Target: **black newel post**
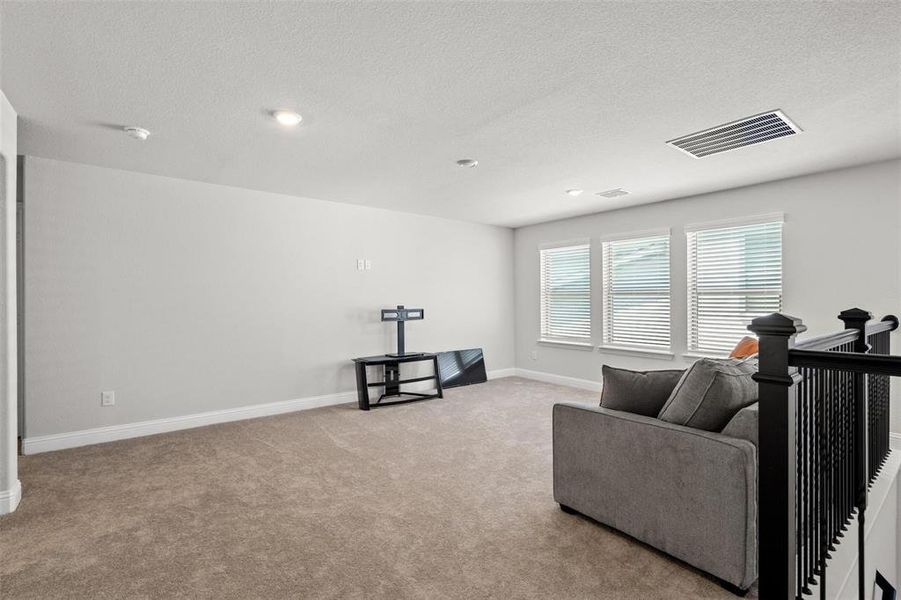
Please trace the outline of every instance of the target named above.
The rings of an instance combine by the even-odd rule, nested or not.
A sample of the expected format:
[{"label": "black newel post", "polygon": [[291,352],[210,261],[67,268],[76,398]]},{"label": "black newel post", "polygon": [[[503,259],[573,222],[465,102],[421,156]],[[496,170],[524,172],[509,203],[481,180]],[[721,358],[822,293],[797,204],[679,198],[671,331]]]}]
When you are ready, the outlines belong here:
[{"label": "black newel post", "polygon": [[759,596],[763,600],[792,599],[797,594],[795,510],[796,460],[795,417],[797,395],[797,369],[789,368],[789,350],[794,344],[794,336],[806,330],[800,319],[775,313],[754,319],[748,328],[759,338],[759,372],[754,376],[759,388],[759,485],[758,489],[759,525]]},{"label": "black newel post", "polygon": [[[861,373],[853,373],[853,384],[854,427],[853,434],[854,458],[854,480],[855,502],[858,515],[858,564],[859,598],[865,598],[865,514],[867,503],[868,471],[867,418],[867,397],[865,385],[865,375]],[[872,314],[859,308],[842,311],[838,317],[844,322],[846,329],[854,329],[859,332],[852,351],[862,354],[868,353],[870,348],[867,342],[866,327],[868,321],[872,319]]]}]

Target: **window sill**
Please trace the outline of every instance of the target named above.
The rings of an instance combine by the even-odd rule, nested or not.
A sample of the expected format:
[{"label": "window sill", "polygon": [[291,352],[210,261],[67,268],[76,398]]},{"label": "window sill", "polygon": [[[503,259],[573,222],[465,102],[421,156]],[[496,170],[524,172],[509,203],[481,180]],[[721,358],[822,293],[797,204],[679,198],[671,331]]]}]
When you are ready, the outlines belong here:
[{"label": "window sill", "polygon": [[728,358],[728,354],[703,353],[701,352],[685,352],[681,355],[686,358],[692,358],[699,359],[703,358],[720,359],[724,359]]},{"label": "window sill", "polygon": [[675,356],[671,351],[663,350],[640,348],[636,348],[620,346],[602,345],[597,347],[599,352],[604,353],[626,354],[627,355],[651,357],[663,360],[673,360]]},{"label": "window sill", "polygon": [[589,342],[581,342],[545,339],[538,339],[537,343],[541,345],[554,346],[564,348],[584,350],[593,350],[594,346]]}]

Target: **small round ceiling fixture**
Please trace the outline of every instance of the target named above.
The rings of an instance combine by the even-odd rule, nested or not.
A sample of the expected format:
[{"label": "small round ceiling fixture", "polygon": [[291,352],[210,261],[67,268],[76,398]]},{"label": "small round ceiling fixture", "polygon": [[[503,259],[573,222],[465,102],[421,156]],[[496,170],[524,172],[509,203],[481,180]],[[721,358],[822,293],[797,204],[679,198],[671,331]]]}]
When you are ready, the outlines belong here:
[{"label": "small round ceiling fixture", "polygon": [[138,127],[132,126],[128,126],[123,128],[124,132],[129,136],[135,139],[143,141],[149,137],[150,133],[148,130]]},{"label": "small round ceiling fixture", "polygon": [[456,161],[456,164],[461,167],[468,168],[474,168],[479,164],[477,160],[473,159],[461,159]]},{"label": "small round ceiling fixture", "polygon": [[295,112],[283,110],[273,111],[273,117],[282,125],[288,127],[294,127],[301,123],[302,119],[301,115]]},{"label": "small round ceiling fixture", "polygon": [[566,189],[565,193],[569,195],[569,196],[576,197],[582,194],[584,190],[577,188]]}]

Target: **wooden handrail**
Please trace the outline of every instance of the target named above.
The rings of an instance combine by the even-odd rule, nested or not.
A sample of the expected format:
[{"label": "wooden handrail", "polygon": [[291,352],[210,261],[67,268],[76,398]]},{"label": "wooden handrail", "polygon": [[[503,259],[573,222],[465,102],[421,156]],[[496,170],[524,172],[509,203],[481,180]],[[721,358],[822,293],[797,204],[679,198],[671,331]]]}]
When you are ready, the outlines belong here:
[{"label": "wooden handrail", "polygon": [[899,325],[898,317],[891,315],[887,315],[878,322],[867,326],[866,330],[867,336],[873,335],[885,331],[893,331],[897,329]]},{"label": "wooden handrail", "polygon": [[[857,329],[847,329],[828,334],[822,335],[796,342],[792,350],[802,350],[819,351],[831,349],[846,343],[854,342],[858,339],[859,333]],[[899,325],[898,318],[892,315],[888,315],[879,322],[867,325],[866,332],[867,336],[873,335],[886,331],[893,331],[897,329]]]},{"label": "wooden handrail", "polygon": [[818,336],[805,340],[796,343],[792,350],[809,350],[813,351],[828,350],[844,344],[856,341],[859,335],[858,330],[849,329],[837,332]]}]

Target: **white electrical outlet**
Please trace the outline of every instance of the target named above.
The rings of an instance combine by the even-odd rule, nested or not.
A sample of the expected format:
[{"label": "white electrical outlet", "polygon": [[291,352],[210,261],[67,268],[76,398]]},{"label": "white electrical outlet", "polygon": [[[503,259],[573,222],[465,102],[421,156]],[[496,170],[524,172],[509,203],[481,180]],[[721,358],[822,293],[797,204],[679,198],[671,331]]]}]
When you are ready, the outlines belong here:
[{"label": "white electrical outlet", "polygon": [[538,358],[538,352],[537,350],[533,350],[531,353],[531,360],[537,360]]},{"label": "white electrical outlet", "polygon": [[357,271],[361,271],[365,269],[365,263],[364,259],[357,259]]},{"label": "white electrical outlet", "polygon": [[115,406],[115,391],[102,391],[101,394],[101,406]]}]

